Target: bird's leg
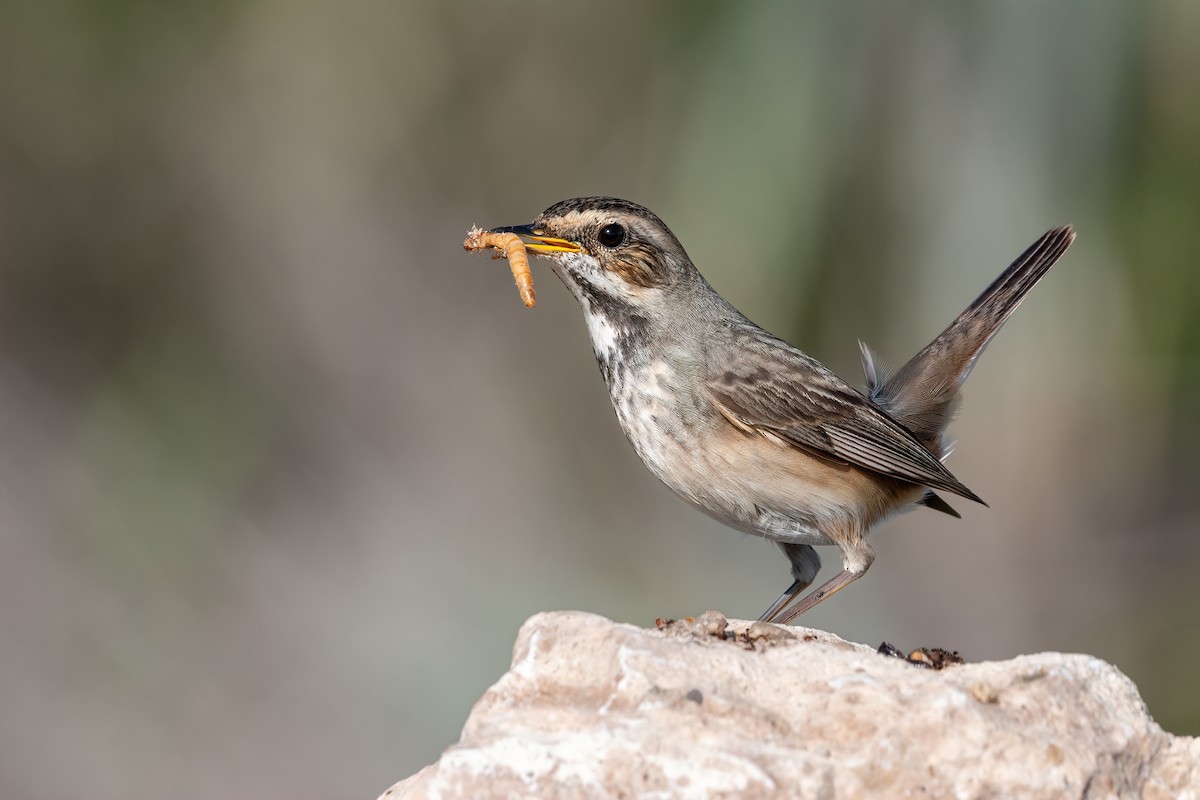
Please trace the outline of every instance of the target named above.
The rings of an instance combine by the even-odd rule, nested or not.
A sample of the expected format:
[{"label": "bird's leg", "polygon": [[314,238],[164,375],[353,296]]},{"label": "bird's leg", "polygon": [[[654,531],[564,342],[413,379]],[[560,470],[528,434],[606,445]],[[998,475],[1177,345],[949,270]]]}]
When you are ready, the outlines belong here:
[{"label": "bird's leg", "polygon": [[860,577],[863,573],[856,573],[843,569],[835,576],[801,600],[775,621],[778,624],[787,624],[797,617],[814,607],[823,600],[841,590]]},{"label": "bird's leg", "polygon": [[793,584],[759,617],[760,621],[772,621],[777,614],[795,600],[798,595],[811,584],[820,570],[821,562],[816,550],[809,545],[781,542],[776,543],[789,559],[792,565]]},{"label": "bird's leg", "polygon": [[843,553],[844,567],[841,571],[797,603],[773,621],[779,624],[787,624],[826,599],[855,581],[867,571],[874,559],[873,549],[859,536],[855,536],[853,540],[842,545]]},{"label": "bird's leg", "polygon": [[772,622],[777,614],[784,608],[790,604],[805,588],[811,584],[811,580],[805,583],[795,579],[792,583],[766,611],[759,617],[759,621]]}]

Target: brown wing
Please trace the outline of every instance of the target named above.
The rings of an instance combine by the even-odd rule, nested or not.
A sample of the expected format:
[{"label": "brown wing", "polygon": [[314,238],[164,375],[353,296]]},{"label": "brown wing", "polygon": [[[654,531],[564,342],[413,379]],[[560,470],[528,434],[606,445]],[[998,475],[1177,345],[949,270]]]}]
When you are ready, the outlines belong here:
[{"label": "brown wing", "polygon": [[705,385],[710,401],[731,423],[743,429],[770,436],[830,458],[905,481],[944,490],[983,504],[982,500],[959,481],[909,431],[819,363],[758,328],[751,326],[737,330],[753,357],[738,359],[739,366],[713,377]]}]

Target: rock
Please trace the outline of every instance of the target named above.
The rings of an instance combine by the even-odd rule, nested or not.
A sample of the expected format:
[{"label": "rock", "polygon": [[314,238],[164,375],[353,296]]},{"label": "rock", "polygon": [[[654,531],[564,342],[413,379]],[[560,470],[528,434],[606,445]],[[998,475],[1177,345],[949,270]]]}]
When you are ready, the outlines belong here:
[{"label": "rock", "polygon": [[1134,684],[1114,667],[1091,656],[1044,653],[999,662],[951,665],[937,672],[815,630],[727,620],[716,612],[647,630],[579,612],[536,614],[520,630],[510,670],[475,704],[459,743],[446,750],[439,761],[387,790],[382,798],[641,797],[749,798],[798,797],[1060,798],[1065,797],[1200,798],[1200,739],[1168,735],[1150,718]]}]

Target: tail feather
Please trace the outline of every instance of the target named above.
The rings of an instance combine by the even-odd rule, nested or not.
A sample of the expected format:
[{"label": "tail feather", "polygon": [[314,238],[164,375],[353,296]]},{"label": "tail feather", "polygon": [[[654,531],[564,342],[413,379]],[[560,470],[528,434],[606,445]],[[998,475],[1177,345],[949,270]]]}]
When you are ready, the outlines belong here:
[{"label": "tail feather", "polygon": [[[1023,253],[941,334],[893,375],[885,379],[872,368],[868,368],[871,398],[907,428],[937,456],[944,455],[943,432],[953,415],[962,384],[973,368],[978,357],[992,338],[1029,292],[1063,254],[1076,237],[1071,226],[1063,226],[1047,232]],[[864,363],[872,360],[865,350]]]},{"label": "tail feather", "polygon": [[953,517],[961,519],[961,515],[943,499],[932,490],[928,490],[916,503],[949,515]]}]

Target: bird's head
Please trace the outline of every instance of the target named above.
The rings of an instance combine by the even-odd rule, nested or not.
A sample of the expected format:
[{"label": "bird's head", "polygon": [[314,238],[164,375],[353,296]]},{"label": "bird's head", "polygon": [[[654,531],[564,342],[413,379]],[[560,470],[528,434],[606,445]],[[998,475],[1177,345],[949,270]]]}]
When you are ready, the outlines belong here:
[{"label": "bird's head", "polygon": [[517,233],[525,239],[527,251],[550,259],[557,274],[587,310],[616,306],[627,312],[653,316],[661,310],[664,296],[682,286],[703,282],[678,240],[664,223],[650,210],[628,201],[606,197],[587,197],[561,201],[545,210],[531,224],[498,228],[492,231]]}]

